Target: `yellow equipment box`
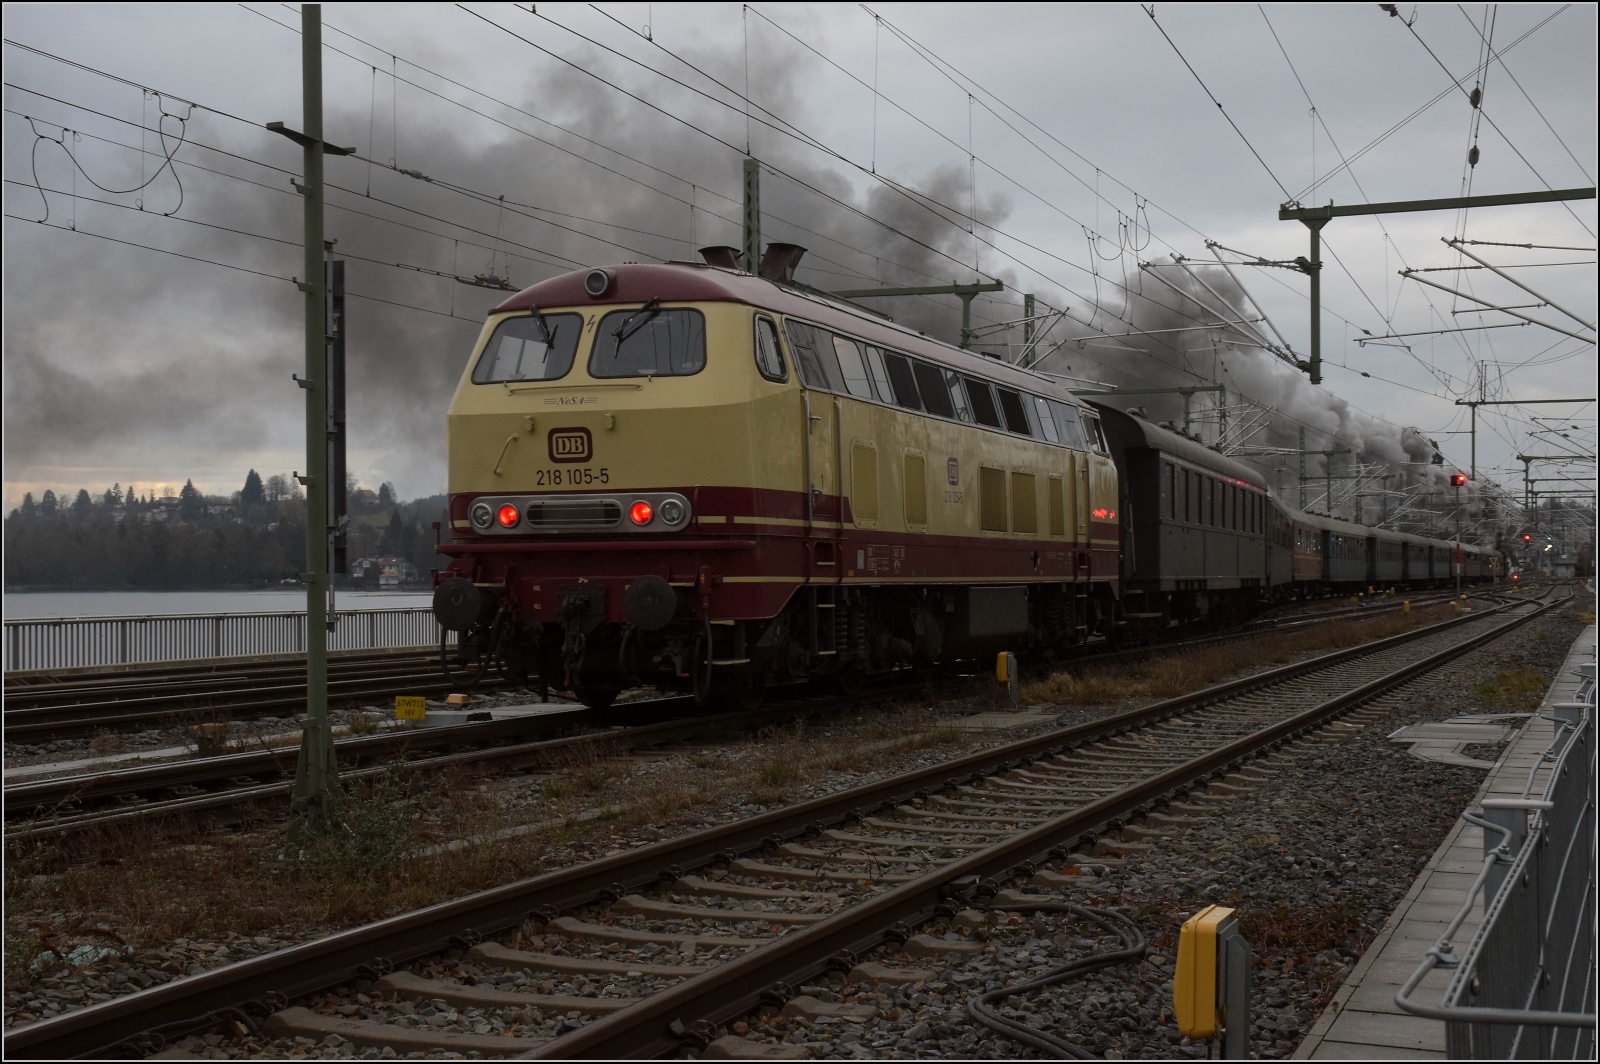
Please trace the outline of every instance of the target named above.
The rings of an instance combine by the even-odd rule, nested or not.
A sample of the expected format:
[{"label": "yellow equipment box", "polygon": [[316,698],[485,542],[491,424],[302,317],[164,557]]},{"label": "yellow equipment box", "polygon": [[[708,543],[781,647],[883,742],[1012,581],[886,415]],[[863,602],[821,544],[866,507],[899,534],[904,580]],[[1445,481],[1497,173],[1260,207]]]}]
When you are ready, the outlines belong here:
[{"label": "yellow equipment box", "polygon": [[1174,976],[1174,1012],[1179,1031],[1192,1040],[1211,1038],[1217,1032],[1219,1008],[1219,966],[1218,944],[1220,933],[1230,928],[1235,921],[1233,908],[1211,905],[1190,918],[1182,925]]}]

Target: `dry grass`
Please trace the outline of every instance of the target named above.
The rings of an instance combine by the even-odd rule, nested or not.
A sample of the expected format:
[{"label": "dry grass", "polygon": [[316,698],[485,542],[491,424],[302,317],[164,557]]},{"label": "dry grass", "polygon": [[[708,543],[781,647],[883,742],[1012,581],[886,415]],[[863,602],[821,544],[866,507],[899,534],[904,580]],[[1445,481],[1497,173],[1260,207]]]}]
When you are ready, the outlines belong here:
[{"label": "dry grass", "polygon": [[832,773],[898,769],[901,754],[955,742],[965,736],[934,711],[920,709],[886,713],[842,734],[821,735],[801,724],[771,730],[752,739],[700,749],[691,756],[625,757],[615,750],[576,747],[528,781],[487,780],[465,769],[437,776],[396,770],[346,789],[340,830],[289,854],[279,808],[264,806],[249,820],[220,833],[197,821],[136,824],[111,832],[10,849],[5,864],[6,982],[31,980],[26,967],[52,935],[86,924],[116,928],[136,948],[159,946],[176,938],[205,939],[324,932],[498,885],[651,839],[706,825],[713,817],[748,815],[748,805],[788,802]]},{"label": "dry grass", "polygon": [[1301,655],[1328,652],[1396,635],[1415,627],[1454,617],[1454,612],[1448,605],[1418,610],[1408,615],[1389,615],[1368,620],[1333,622],[1300,631],[1266,634],[1251,640],[1160,656],[1139,663],[1086,667],[1077,672],[1064,672],[1022,687],[1021,700],[1028,703],[1099,705],[1130,699],[1170,698],[1215,684],[1245,669],[1266,664],[1286,664]]},{"label": "dry grass", "polygon": [[1486,709],[1493,711],[1516,712],[1532,712],[1538,709],[1549,686],[1549,676],[1537,670],[1524,667],[1500,673],[1471,689],[1470,693],[1480,699]]}]

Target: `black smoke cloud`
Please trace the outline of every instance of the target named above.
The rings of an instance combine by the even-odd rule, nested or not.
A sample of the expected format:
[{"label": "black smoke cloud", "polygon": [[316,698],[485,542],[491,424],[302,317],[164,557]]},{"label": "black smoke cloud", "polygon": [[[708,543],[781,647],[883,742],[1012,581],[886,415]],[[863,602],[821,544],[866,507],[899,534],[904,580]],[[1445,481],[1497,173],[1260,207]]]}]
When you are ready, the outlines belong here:
[{"label": "black smoke cloud", "polygon": [[[687,94],[653,96],[648,85],[631,86],[683,122],[625,100],[578,71],[563,69],[530,85],[519,107],[626,153],[631,159],[483,101],[472,103],[552,144],[509,132],[455,108],[402,94],[397,136],[365,112],[330,111],[325,124],[334,143],[357,143],[381,164],[330,158],[326,233],[347,263],[351,468],[364,481],[394,480],[404,495],[428,494],[444,486],[446,408],[483,315],[507,293],[457,283],[454,276],[496,275],[520,288],[569,268],[624,261],[697,260],[696,247],[739,243],[741,158],[690,129],[690,123],[741,146],[747,133],[743,116]],[[46,145],[38,170],[43,185],[112,200],[123,207],[100,206],[47,192],[50,222],[275,275],[275,279],[164,256],[78,234],[8,222],[5,411],[8,488],[100,488],[114,481],[177,483],[190,476],[210,491],[234,491],[250,467],[290,469],[303,452],[304,399],[290,377],[303,366],[303,299],[287,279],[301,275],[301,202],[288,177],[300,169],[299,151],[280,139],[201,112],[188,126],[193,140],[278,166],[288,173],[255,167],[192,144],[178,152],[183,208],[171,220],[151,216],[179,203],[173,176],[164,174],[137,196],[105,196],[73,181],[63,153]],[[753,151],[777,172],[763,176],[764,237],[810,247],[798,279],[825,289],[972,280],[965,223],[902,193],[817,163],[818,156],[756,124]],[[780,113],[802,116],[806,61],[764,53],[752,51],[763,101]],[[960,318],[955,300],[881,300],[883,312],[934,335],[955,340]],[[105,184],[134,183],[139,156],[88,141],[76,147],[81,162]],[[951,166],[920,175],[919,193],[954,207],[966,204],[965,171]],[[43,218],[39,193],[12,185],[6,197],[10,213]],[[715,54],[692,57],[707,71],[730,78],[736,58]],[[977,213],[990,225],[1006,216],[1007,201],[988,196]],[[31,150],[26,128],[6,127],[11,155]],[[829,200],[851,203],[894,228],[875,225]],[[187,162],[246,178],[254,184],[205,173]],[[275,243],[193,222],[279,238]],[[592,54],[589,67],[608,72],[606,58]]]}]

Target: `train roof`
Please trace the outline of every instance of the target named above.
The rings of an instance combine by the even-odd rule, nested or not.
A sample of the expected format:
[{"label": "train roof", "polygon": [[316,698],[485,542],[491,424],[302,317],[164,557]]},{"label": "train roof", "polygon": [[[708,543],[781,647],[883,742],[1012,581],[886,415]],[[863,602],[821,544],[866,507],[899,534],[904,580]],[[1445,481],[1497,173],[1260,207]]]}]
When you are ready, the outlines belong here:
[{"label": "train roof", "polygon": [[1114,424],[1120,433],[1129,435],[1141,442],[1143,446],[1181,458],[1195,465],[1209,469],[1262,490],[1267,490],[1267,483],[1262,475],[1252,467],[1178,433],[1164,428],[1144,418],[1126,413],[1086,395],[1083,400],[1100,412],[1108,428]]},{"label": "train roof", "polygon": [[874,343],[1043,396],[1082,407],[1083,401],[1049,377],[959,348],[889,320],[825,292],[802,285],[776,281],[742,271],[696,263],[674,261],[661,264],[628,263],[602,267],[614,280],[604,296],[592,299],[583,286],[589,270],[575,271],[544,280],[511,296],[492,309],[491,314],[530,310],[535,308],[640,303],[654,298],[667,302],[737,302],[830,327]]}]

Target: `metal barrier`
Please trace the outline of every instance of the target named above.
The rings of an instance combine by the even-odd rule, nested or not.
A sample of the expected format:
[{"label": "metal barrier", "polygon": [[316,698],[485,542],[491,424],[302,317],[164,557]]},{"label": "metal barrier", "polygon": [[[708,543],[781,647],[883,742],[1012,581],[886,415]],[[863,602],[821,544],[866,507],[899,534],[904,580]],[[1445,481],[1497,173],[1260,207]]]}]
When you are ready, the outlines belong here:
[{"label": "metal barrier", "polygon": [[[306,646],[306,613],[276,612],[5,620],[5,671],[72,668],[213,658],[302,653]],[[329,638],[329,650],[368,650],[439,645],[440,629],[429,606],[350,611],[338,613]]]},{"label": "metal barrier", "polygon": [[[1453,1059],[1593,1059],[1595,1053],[1596,911],[1595,839],[1596,819],[1595,663],[1581,665],[1578,700],[1549,706],[1557,735],[1530,773],[1521,798],[1483,800],[1481,814],[1467,813],[1463,819],[1484,829],[1485,862],[1456,917],[1395,997],[1396,1005],[1413,1014],[1445,1021],[1447,1052]],[[1418,985],[1435,968],[1455,970],[1438,1007],[1409,1000]],[[1481,891],[1485,899],[1485,919],[1459,957],[1450,941],[1474,909]],[[1536,775],[1545,766],[1552,766],[1541,797],[1532,797]]]}]

